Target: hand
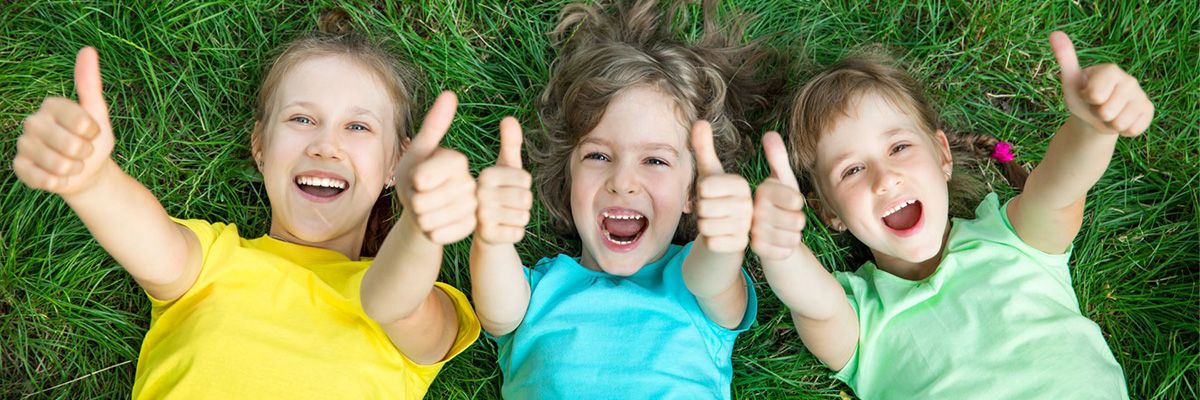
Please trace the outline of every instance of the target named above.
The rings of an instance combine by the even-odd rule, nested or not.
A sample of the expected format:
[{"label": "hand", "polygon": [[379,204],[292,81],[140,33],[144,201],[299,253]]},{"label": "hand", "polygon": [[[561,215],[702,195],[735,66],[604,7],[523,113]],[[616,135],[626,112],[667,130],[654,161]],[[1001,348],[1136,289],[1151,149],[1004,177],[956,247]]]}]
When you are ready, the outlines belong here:
[{"label": "hand", "polygon": [[442,92],[426,116],[419,131],[402,156],[396,168],[397,190],[406,212],[413,212],[416,226],[431,242],[444,245],[463,239],[476,228],[476,211],[475,182],[470,174],[467,158],[460,152],[440,147],[440,143],[452,122],[457,104],[456,96],[451,92]]},{"label": "hand", "polygon": [[24,132],[17,140],[17,153],[13,160],[13,168],[17,177],[29,187],[64,195],[69,195],[84,191],[93,185],[102,166],[109,162],[114,143],[107,106],[103,97],[98,55],[94,48],[85,47],[78,53],[75,70],[75,84],[79,99],[78,104],[66,98],[52,97],[45,99],[39,110],[24,120]]},{"label": "hand", "polygon": [[763,260],[782,260],[792,255],[795,250],[802,246],[802,231],[806,225],[806,216],[803,210],[806,201],[800,191],[783,142],[779,134],[775,132],[768,132],[763,139],[763,148],[772,174],[757,187],[754,202],[754,213],[751,231],[751,248]]},{"label": "hand", "polygon": [[1061,69],[1061,77],[1065,100],[1071,113],[1101,132],[1119,134],[1126,137],[1133,137],[1141,134],[1147,129],[1154,116],[1154,107],[1136,79],[1128,74],[1115,64],[1103,64],[1080,69],[1074,47],[1068,36],[1059,30],[1050,35],[1050,44]]},{"label": "hand", "polygon": [[707,121],[698,121],[692,127],[691,140],[695,156],[697,176],[696,181],[696,200],[695,207],[698,219],[699,236],[696,241],[701,241],[709,250],[720,253],[744,252],[749,240],[750,222],[753,210],[753,203],[749,186],[741,175],[725,173],[720,160],[715,151],[711,126]]},{"label": "hand", "polygon": [[477,217],[479,223],[476,229],[475,238],[487,244],[515,244],[522,239],[529,221],[533,198],[531,190],[531,175],[523,169],[521,158],[522,130],[517,120],[512,117],[505,117],[500,124],[500,151],[495,165],[481,171],[478,180],[477,199],[479,204]]}]

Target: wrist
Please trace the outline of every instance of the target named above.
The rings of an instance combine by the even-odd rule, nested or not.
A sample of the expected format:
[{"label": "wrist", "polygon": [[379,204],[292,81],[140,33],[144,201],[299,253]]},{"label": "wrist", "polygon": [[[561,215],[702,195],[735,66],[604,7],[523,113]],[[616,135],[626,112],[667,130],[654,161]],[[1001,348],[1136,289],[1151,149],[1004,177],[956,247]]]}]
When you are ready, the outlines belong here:
[{"label": "wrist", "polygon": [[116,163],[111,158],[106,158],[93,175],[76,179],[84,179],[89,182],[85,185],[80,187],[79,190],[69,193],[63,193],[59,195],[69,204],[82,202],[89,198],[94,197],[105,187],[111,186],[124,173]]}]

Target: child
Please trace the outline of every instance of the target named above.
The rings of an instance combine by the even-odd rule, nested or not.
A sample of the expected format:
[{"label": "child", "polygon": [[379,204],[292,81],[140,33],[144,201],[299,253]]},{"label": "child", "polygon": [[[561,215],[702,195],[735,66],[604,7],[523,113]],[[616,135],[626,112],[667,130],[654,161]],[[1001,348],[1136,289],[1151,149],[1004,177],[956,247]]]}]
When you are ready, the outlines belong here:
[{"label": "child", "polygon": [[[774,88],[772,80],[753,81],[762,52],[753,44],[739,45],[740,28],[723,36],[706,17],[707,31],[698,46],[676,42],[655,2],[643,1],[613,9],[578,4],[566,6],[554,35],[563,48],[539,107],[547,129],[534,153],[535,177],[520,169],[520,130],[511,119],[504,124],[500,162],[479,174],[479,227],[472,246],[471,267],[472,289],[482,326],[499,344],[499,364],[504,377],[502,394],[511,398],[730,398],[731,354],[736,336],[754,322],[757,300],[750,280],[741,267],[749,232],[752,205],[748,183],[738,175],[723,173],[745,143],[734,124],[747,108],[762,106],[764,88]],[[537,181],[541,197],[562,233],[581,239],[582,256],[559,255],[542,259],[531,269],[524,269],[515,249],[530,215],[530,182]]]},{"label": "child", "polygon": [[[428,116],[422,129],[401,157],[410,104],[408,74],[394,59],[356,34],[344,31],[344,12],[323,17],[321,31],[291,43],[267,71],[256,107],[252,151],[272,206],[270,234],[254,239],[241,238],[236,225],[170,218],[151,192],[127,174],[110,157],[115,139],[102,91],[97,51],[86,47],[78,53],[75,76],[79,102],[49,97],[38,112],[27,118],[13,165],[17,176],[28,186],[61,195],[105,249],[129,272],[150,297],[153,316],[139,356],[133,398],[196,397],[378,398],[391,397],[420,398],[446,359],[453,357],[476,339],[479,327],[462,292],[434,280],[441,264],[441,245],[464,238],[474,228],[474,200],[440,203],[428,200],[475,189],[462,155],[436,147],[454,113],[455,97],[444,93]],[[406,208],[381,247],[367,227],[390,218],[393,181]],[[372,263],[372,277],[363,282],[363,274]],[[371,213],[378,202],[383,213]]]},{"label": "child", "polygon": [[[836,231],[850,231],[874,256],[855,273],[828,273],[801,240],[804,199],[796,186],[782,141],[774,134],[763,140],[773,174],[757,191],[752,248],[761,258],[769,283],[790,310],[803,343],[863,398],[1127,398],[1123,375],[1097,325],[1081,314],[1067,267],[1072,241],[1080,228],[1087,191],[1105,171],[1118,136],[1136,136],[1148,127],[1155,109],[1135,79],[1111,63],[1080,70],[1069,38],[1055,31],[1050,42],[1062,68],[1062,85],[1071,116],[1052,140],[1042,163],[1029,176],[1023,192],[1003,205],[990,193],[975,210],[975,219],[948,219],[963,170],[954,171],[951,140],[939,127],[936,113],[910,75],[877,60],[851,58],[812,79],[798,94],[790,119],[792,155],[816,193],[821,218]],[[1005,142],[992,147],[999,161],[1012,160]]]}]

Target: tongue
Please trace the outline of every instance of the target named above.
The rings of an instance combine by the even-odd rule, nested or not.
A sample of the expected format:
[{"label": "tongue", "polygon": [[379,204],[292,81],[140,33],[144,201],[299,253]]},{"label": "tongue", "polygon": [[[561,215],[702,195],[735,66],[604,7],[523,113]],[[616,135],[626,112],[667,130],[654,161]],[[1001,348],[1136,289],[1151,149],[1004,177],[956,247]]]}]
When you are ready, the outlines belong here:
[{"label": "tongue", "polygon": [[622,220],[605,218],[605,228],[613,238],[632,238],[639,234],[645,224],[645,218]]},{"label": "tongue", "polygon": [[913,227],[917,222],[921,216],[922,208],[920,201],[913,203],[890,215],[883,218],[885,225],[892,229],[902,231]]},{"label": "tongue", "polygon": [[336,195],[343,191],[343,189],[334,188],[330,187],[314,186],[306,185],[299,185],[300,189],[305,192],[312,195],[320,197],[331,197]]}]

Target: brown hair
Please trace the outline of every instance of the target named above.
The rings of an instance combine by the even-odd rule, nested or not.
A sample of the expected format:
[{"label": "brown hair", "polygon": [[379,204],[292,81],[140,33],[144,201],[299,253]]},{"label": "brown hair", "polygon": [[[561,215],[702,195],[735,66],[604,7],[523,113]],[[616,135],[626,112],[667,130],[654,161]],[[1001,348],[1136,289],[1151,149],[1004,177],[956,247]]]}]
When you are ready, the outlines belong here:
[{"label": "brown hair", "polygon": [[[264,76],[257,96],[253,115],[256,123],[252,141],[261,141],[261,129],[270,118],[269,112],[280,81],[290,70],[303,61],[322,56],[334,56],[345,57],[358,63],[375,74],[380,81],[395,105],[394,118],[396,122],[397,152],[402,151],[404,142],[412,136],[411,111],[415,95],[416,71],[353,30],[349,16],[344,10],[335,9],[323,13],[318,22],[318,30],[287,44],[270,64]],[[360,256],[375,256],[393,223],[398,210],[398,200],[393,190],[387,188],[373,206],[369,216]]]},{"label": "brown hair", "polygon": [[[878,49],[869,49],[842,60],[810,80],[794,98],[788,121],[790,155],[796,168],[800,173],[801,186],[807,191],[816,191],[814,200],[819,200],[820,192],[815,176],[816,151],[819,140],[846,114],[852,103],[867,93],[877,94],[911,117],[922,132],[932,137],[938,129],[946,130],[939,119],[937,110],[927,98],[919,82]],[[989,158],[998,140],[990,135],[968,133],[946,132],[954,163],[951,179],[948,183],[950,214],[956,217],[971,217],[975,207],[982,198],[986,188],[980,175],[972,172]],[[1029,173],[1014,159],[1001,165],[1006,179],[1014,188],[1021,189]]]},{"label": "brown hair", "polygon": [[[768,70],[779,56],[761,47],[761,40],[741,43],[747,19],[739,17],[725,23],[726,30],[718,29],[715,3],[707,0],[702,6],[703,35],[693,44],[684,43],[672,29],[674,24],[691,22],[679,2],[671,2],[661,11],[656,1],[640,0],[609,5],[572,4],[563,7],[558,24],[550,35],[559,51],[547,86],[539,99],[538,109],[545,129],[535,133],[530,151],[539,197],[549,212],[555,229],[567,237],[577,237],[570,206],[570,156],[580,140],[599,123],[609,103],[626,88],[650,86],[673,98],[682,118],[687,121],[706,120],[712,124],[715,148],[727,170],[750,148],[746,136],[756,126],[747,120],[748,113],[763,110],[780,86],[782,67]],[[673,241],[678,244],[690,240],[696,235],[695,216],[689,213],[681,221]]]}]

